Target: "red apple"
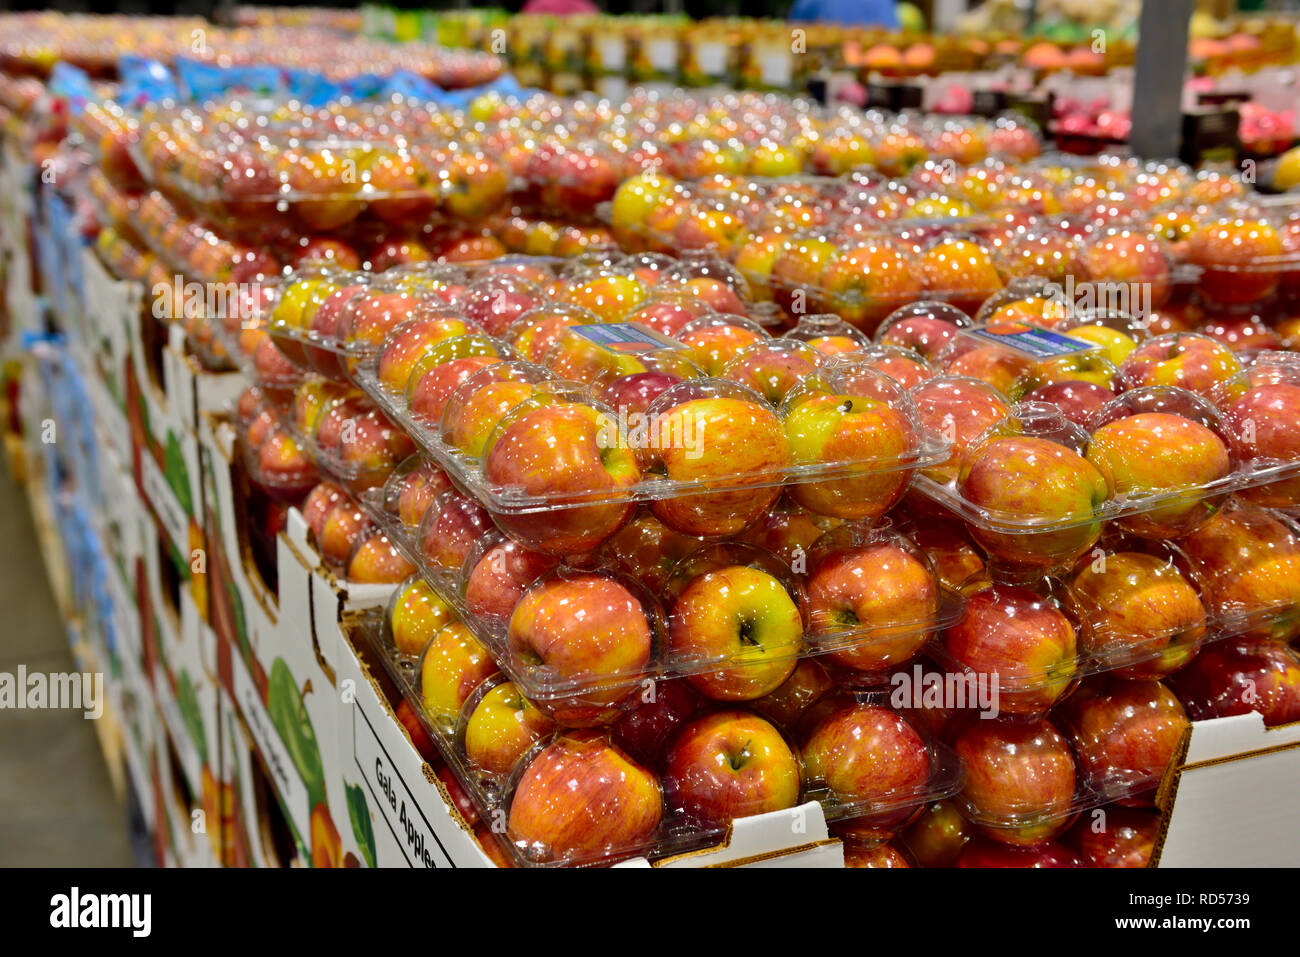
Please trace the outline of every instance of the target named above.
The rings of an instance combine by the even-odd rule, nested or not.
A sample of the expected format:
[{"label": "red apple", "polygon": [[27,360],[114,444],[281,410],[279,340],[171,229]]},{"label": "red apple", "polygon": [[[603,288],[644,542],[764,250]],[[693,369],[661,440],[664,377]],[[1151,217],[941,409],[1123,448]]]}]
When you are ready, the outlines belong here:
[{"label": "red apple", "polygon": [[[1027,847],[1044,843],[1064,832],[1073,820],[1076,783],[1075,763],[1066,739],[1046,719],[1032,722],[972,719],[963,727],[952,746],[965,765],[966,777],[961,799],[981,832],[999,843]],[[974,853],[968,844],[963,853]]]},{"label": "red apple", "polygon": [[1080,770],[1094,786],[1115,794],[1123,791],[1125,804],[1154,804],[1154,789],[1174,762],[1181,742],[1190,725],[1186,712],[1173,693],[1158,681],[1108,680],[1101,677],[1084,684],[1067,703],[1063,717],[1078,755]]},{"label": "red apple", "polygon": [[509,621],[507,638],[515,667],[545,675],[549,682],[563,691],[537,704],[559,722],[573,726],[608,724],[618,716],[618,707],[632,695],[646,674],[654,641],[652,625],[640,600],[623,583],[605,575],[574,573],[545,579],[534,584],[516,605]]},{"label": "red apple", "polygon": [[1049,841],[1025,847],[1012,846],[977,836],[962,848],[956,864],[957,868],[1076,868],[1085,866],[1082,860],[1073,852],[1054,841]]},{"label": "red apple", "polygon": [[[911,660],[926,643],[938,610],[938,589],[932,572],[925,562],[898,542],[886,539],[853,547],[835,548],[811,565],[808,578],[809,623],[814,634],[835,638],[835,649],[828,656],[837,663],[859,671],[876,671]],[[862,637],[844,645],[844,637]]]},{"label": "red apple", "polygon": [[641,849],[657,832],[664,808],[658,779],[600,736],[591,732],[571,732],[553,741],[529,763],[511,796],[507,834],[525,856],[542,861],[596,862],[609,856]]},{"label": "red apple", "polygon": [[1073,626],[1052,600],[1022,586],[990,585],[967,596],[965,617],[945,631],[942,641],[943,653],[959,665],[998,685],[998,708],[1007,714],[1034,715],[1043,713],[1071,687],[1076,667],[1076,640]]},{"label": "red apple", "polygon": [[881,706],[849,701],[826,713],[808,733],[802,749],[810,788],[824,787],[840,802],[869,812],[863,819],[879,827],[889,827],[907,819],[914,805],[924,800],[932,765],[930,752],[924,740],[903,717]]},{"label": "red apple", "polygon": [[1161,815],[1154,811],[1113,806],[1084,815],[1071,833],[1072,843],[1078,850],[1086,866],[1098,868],[1144,868],[1148,866],[1160,831]]},{"label": "red apple", "polygon": [[997,559],[1016,566],[1046,568],[1072,561],[1091,547],[1101,533],[1099,511],[1110,495],[1105,478],[1095,465],[1064,444],[1031,435],[1012,435],[987,439],[967,455],[957,482],[962,497],[986,516],[986,522],[971,524],[972,535]]},{"label": "red apple", "polygon": [[535,580],[554,569],[558,561],[555,557],[531,550],[517,542],[503,538],[483,549],[469,570],[465,580],[464,599],[467,611],[485,620],[506,623],[519,600]]},{"label": "red apple", "polygon": [[[540,512],[497,514],[496,521],[508,534],[530,547],[556,555],[589,551],[614,534],[630,518],[635,506],[631,501],[618,501],[619,493],[634,488],[642,478],[634,451],[610,435],[609,416],[582,402],[554,401],[508,414],[491,440],[484,463],[484,477],[496,486],[515,488],[528,495],[557,497],[557,505]],[[609,504],[583,505],[579,503],[601,495],[615,497]]]},{"label": "red apple", "polygon": [[696,719],[679,732],[665,754],[663,779],[667,806],[706,827],[722,827],[737,818],[788,808],[797,805],[803,783],[799,759],[776,728],[762,718],[741,710],[724,710]]},{"label": "red apple", "polygon": [[1300,658],[1284,645],[1261,639],[1229,639],[1208,645],[1190,665],[1170,678],[1170,684],[1187,709],[1188,714],[1196,721],[1242,714],[1254,711],[1263,715],[1264,725],[1271,727],[1300,720]]}]

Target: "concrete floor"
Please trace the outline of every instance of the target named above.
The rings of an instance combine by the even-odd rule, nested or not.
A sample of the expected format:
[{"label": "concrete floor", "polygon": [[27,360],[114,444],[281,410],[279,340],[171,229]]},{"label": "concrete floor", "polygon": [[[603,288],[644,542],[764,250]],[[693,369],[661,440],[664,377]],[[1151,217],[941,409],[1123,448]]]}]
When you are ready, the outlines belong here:
[{"label": "concrete floor", "polygon": [[[131,848],[126,807],[115,796],[93,726],[79,712],[54,710],[0,710],[0,866],[131,866],[136,863]],[[0,672],[14,673],[20,663],[30,671],[65,672],[75,668],[46,576],[25,493],[0,467],[0,602]]]}]

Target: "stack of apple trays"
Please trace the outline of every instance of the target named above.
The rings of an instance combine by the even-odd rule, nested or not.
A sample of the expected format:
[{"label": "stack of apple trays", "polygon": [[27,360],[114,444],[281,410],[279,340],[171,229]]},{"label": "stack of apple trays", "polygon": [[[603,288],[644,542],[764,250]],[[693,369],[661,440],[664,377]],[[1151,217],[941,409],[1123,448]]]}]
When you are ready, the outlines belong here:
[{"label": "stack of apple trays", "polygon": [[[324,563],[347,582],[398,585],[366,633],[406,696],[401,713],[437,753],[440,772],[479,820],[507,822],[478,836],[497,860],[535,867],[665,859],[726,843],[730,827],[776,821],[794,849],[793,808],[823,816],[855,865],[1147,864],[1160,829],[1153,794],[1189,721],[1253,707],[1273,724],[1300,716],[1300,664],[1286,644],[1300,627],[1300,540],[1289,514],[1300,496],[1300,369],[1275,332],[1230,310],[1295,297],[1300,216],[1248,204],[1239,178],[1140,164],[923,166],[906,183],[859,171],[840,179],[680,186],[658,173],[631,177],[606,151],[567,131],[600,124],[568,103],[527,105],[547,130],[533,160],[506,117],[444,156],[441,145],[379,131],[392,118],[350,114],[355,140],[295,137],[313,116],[282,111],[259,138],[176,117],[137,132],[131,155],[156,194],[140,194],[125,219],[158,255],[110,236],[127,272],[183,259],[191,276],[234,278],[231,306],[186,329],[250,378],[234,410],[267,553],[290,508],[299,508]],[[654,235],[651,253],[593,247],[571,261],[507,255],[475,225],[512,202],[531,215],[593,216],[606,199],[614,236]],[[874,131],[872,144],[931,149],[919,128]],[[1145,226],[1107,188],[1161,204]],[[672,152],[684,176],[705,145]],[[1225,203],[1191,224],[1192,205]],[[588,781],[578,801],[557,781]],[[198,208],[206,226],[169,215]],[[1232,681],[1263,689],[1245,702]],[[1200,313],[1225,317],[1186,332]]]}]

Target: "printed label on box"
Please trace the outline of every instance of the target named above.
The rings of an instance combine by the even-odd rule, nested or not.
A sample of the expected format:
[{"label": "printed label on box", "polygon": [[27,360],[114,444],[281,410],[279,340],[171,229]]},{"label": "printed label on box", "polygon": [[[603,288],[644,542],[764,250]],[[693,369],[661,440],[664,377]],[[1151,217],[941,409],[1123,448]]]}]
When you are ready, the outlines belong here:
[{"label": "printed label on box", "polygon": [[142,662],[142,636],[139,612],[134,599],[130,594],[117,568],[110,566],[105,577],[109,580],[110,597],[114,608],[117,637],[119,643],[118,657],[134,662]]},{"label": "printed label on box", "polygon": [[354,758],[357,769],[410,866],[432,868],[455,866],[405,782],[397,771],[386,750],[376,734],[372,723],[358,702],[353,704]]},{"label": "printed label on box", "polygon": [[1041,359],[1054,358],[1079,352],[1095,350],[1096,346],[1053,331],[1017,323],[1005,323],[998,326],[999,331],[989,328],[967,331],[966,335],[977,337],[1017,351],[1032,358]]},{"label": "printed label on box", "polygon": [[252,737],[269,770],[281,800],[302,840],[309,840],[309,797],[305,784],[298,773],[286,746],[272,723],[268,712],[241,656],[235,652],[232,656],[232,680],[236,701]]},{"label": "printed label on box", "polygon": [[585,324],[572,327],[574,333],[610,351],[622,353],[638,353],[656,351],[664,349],[684,350],[686,346],[682,343],[670,339],[639,323],[611,323],[607,324]]},{"label": "printed label on box", "polygon": [[202,763],[196,746],[190,734],[188,727],[181,714],[178,701],[163,677],[157,684],[159,691],[160,706],[174,747],[179,757],[187,780],[193,784],[200,782]]},{"label": "printed label on box", "polygon": [[165,532],[180,555],[188,561],[190,548],[189,541],[189,519],[154,457],[146,452],[141,457],[141,476],[144,492]]}]

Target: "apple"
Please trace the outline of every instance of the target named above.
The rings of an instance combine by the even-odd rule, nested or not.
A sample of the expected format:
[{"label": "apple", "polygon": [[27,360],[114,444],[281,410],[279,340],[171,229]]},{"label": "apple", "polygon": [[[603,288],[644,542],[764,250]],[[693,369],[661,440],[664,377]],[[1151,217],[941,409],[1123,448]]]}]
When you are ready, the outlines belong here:
[{"label": "apple", "polygon": [[[1223,410],[1224,418],[1236,452],[1244,463],[1266,468],[1275,465],[1290,465],[1300,461],[1300,384],[1287,375],[1279,381],[1254,384],[1229,402]],[[1289,508],[1300,504],[1300,478],[1292,476],[1241,491],[1242,497],[1255,504],[1268,507]]]},{"label": "apple", "polygon": [[1154,789],[1173,764],[1184,735],[1190,728],[1187,712],[1171,691],[1158,681],[1109,680],[1105,675],[1084,683],[1066,704],[1062,719],[1067,727],[1079,761],[1079,769],[1094,787],[1113,794],[1123,791],[1125,804],[1154,804]]},{"label": "apple", "polygon": [[1083,650],[1108,667],[1116,667],[1120,676],[1137,679],[1160,678],[1180,668],[1195,655],[1207,627],[1206,610],[1198,592],[1173,561],[1154,554],[1114,550],[1081,559],[1068,583],[1063,599],[1075,621],[1079,622]]},{"label": "apple", "polygon": [[1100,816],[1084,816],[1071,832],[1072,842],[1077,849],[1086,866],[1097,868],[1143,868],[1148,867],[1160,832],[1161,814],[1151,810],[1115,806],[1104,808]]},{"label": "apple", "polygon": [[372,408],[354,420],[351,429],[344,429],[340,439],[338,453],[345,469],[353,475],[353,484],[370,485],[381,483],[397,464],[414,452],[414,443],[405,432],[393,424],[377,409]]},{"label": "apple", "polygon": [[936,580],[947,589],[955,591],[961,590],[963,585],[985,571],[985,562],[967,533],[960,524],[950,522],[945,516],[940,519],[913,517],[913,522],[908,531],[910,537],[928,558]]},{"label": "apple", "polygon": [[424,651],[420,666],[420,689],[426,713],[433,722],[449,727],[454,725],[462,707],[479,684],[498,672],[497,663],[465,624],[451,621],[435,634]]},{"label": "apple", "polygon": [[353,551],[354,545],[372,530],[372,524],[364,511],[346,495],[331,508],[325,516],[317,541],[322,556],[328,565],[337,568],[344,568]]},{"label": "apple", "polygon": [[795,463],[801,466],[838,466],[849,474],[838,478],[797,481],[790,489],[791,498],[810,511],[837,518],[856,520],[877,518],[899,501],[912,475],[909,467],[920,441],[913,423],[918,419],[908,395],[892,380],[872,368],[869,359],[840,361],[824,379],[809,380],[788,395],[783,405],[785,435]]},{"label": "apple", "polygon": [[505,333],[505,339],[526,359],[538,364],[564,334],[564,330],[575,325],[597,324],[601,321],[594,313],[577,306],[556,303],[540,305],[529,310],[516,318]]},{"label": "apple", "polygon": [[1084,249],[1083,262],[1086,274],[1108,287],[1127,285],[1133,290],[1141,289],[1145,301],[1150,308],[1160,309],[1168,299],[1171,291],[1169,255],[1162,240],[1143,231],[1127,227],[1111,227],[1090,241]]},{"label": "apple", "polygon": [[941,237],[926,248],[919,261],[924,293],[927,297],[945,301],[968,313],[978,310],[985,301],[1003,288],[1003,282],[996,268],[990,251],[977,240],[957,234]]},{"label": "apple", "polygon": [[612,377],[601,386],[600,397],[606,405],[622,414],[645,413],[656,398],[669,388],[684,380],[681,376],[663,371],[648,371]]},{"label": "apple", "polygon": [[708,536],[735,534],[754,522],[776,501],[791,455],[781,421],[764,401],[750,391],[729,383],[729,391],[702,389],[694,382],[685,382],[662,393],[647,411],[657,423],[657,462],[651,469],[688,488],[709,489],[710,484],[724,483],[730,487],[720,490],[691,491],[650,502],[653,514],[672,529],[689,535]]},{"label": "apple", "polygon": [[823,364],[825,358],[815,348],[799,340],[768,339],[756,341],[733,356],[722,369],[723,377],[747,386],[767,399],[774,407],[778,406],[799,383]]},{"label": "apple", "polygon": [[609,435],[609,416],[582,402],[553,401],[523,408],[507,415],[493,436],[484,461],[484,477],[495,486],[519,489],[524,495],[561,497],[556,506],[541,512],[501,513],[494,518],[504,531],[530,547],[555,555],[589,551],[614,534],[630,517],[635,507],[631,500],[599,505],[580,505],[584,497],[611,496],[636,487],[641,477],[634,450]]},{"label": "apple", "polygon": [[789,733],[798,727],[805,713],[820,699],[836,686],[826,669],[816,659],[806,658],[799,661],[791,675],[774,690],[763,696],[750,702],[750,708]]},{"label": "apple", "polygon": [[640,305],[647,295],[646,287],[635,278],[610,272],[598,272],[592,275],[573,279],[560,295],[565,301],[584,308],[595,314],[601,322],[620,322],[625,314]]},{"label": "apple", "polygon": [[1207,337],[1195,334],[1168,333],[1144,342],[1127,357],[1120,367],[1120,383],[1127,389],[1159,385],[1181,387],[1213,400],[1215,389],[1243,370],[1240,361],[1227,347]]},{"label": "apple", "polygon": [[654,629],[640,600],[621,582],[604,574],[564,573],[535,582],[516,605],[508,622],[507,639],[514,667],[545,676],[548,682],[563,691],[537,704],[558,722],[571,726],[607,725],[618,716],[619,706],[626,702],[646,675],[654,644]]},{"label": "apple", "polygon": [[886,318],[876,332],[876,343],[885,346],[894,346],[911,350],[927,361],[936,361],[961,328],[970,326],[969,315],[947,302],[924,301],[903,306]]},{"label": "apple", "polygon": [[406,395],[409,378],[420,362],[429,352],[431,346],[442,341],[469,334],[471,327],[462,319],[449,312],[441,315],[418,315],[405,321],[388,333],[379,352],[377,370],[377,377],[382,385],[397,395]]},{"label": "apple", "polygon": [[1243,504],[1231,504],[1178,543],[1191,562],[1194,571],[1205,583],[1209,610],[1228,628],[1251,636],[1286,641],[1300,634],[1300,536],[1274,513]]},{"label": "apple", "polygon": [[973,825],[963,816],[953,802],[944,800],[927,805],[921,814],[902,834],[901,843],[920,866],[930,868],[954,866],[963,848],[972,838],[974,831]]},{"label": "apple", "polygon": [[505,777],[510,773],[519,759],[537,743],[552,733],[555,723],[522,694],[512,681],[502,681],[480,696],[474,706],[465,725],[463,746],[467,760],[490,775]]},{"label": "apple", "polygon": [[656,835],[663,813],[663,797],[658,779],[598,733],[580,731],[563,734],[535,756],[524,771],[510,799],[507,834],[526,856],[549,862],[593,862],[642,847]]},{"label": "apple", "polygon": [[504,539],[491,544],[478,555],[465,577],[464,596],[466,611],[488,622],[506,623],[519,600],[534,581],[553,570],[558,560],[553,556],[534,551],[515,541]]},{"label": "apple", "polygon": [[1118,367],[1137,348],[1138,343],[1134,336],[1104,324],[1084,322],[1064,330],[1067,336],[1102,348],[1107,358]]},{"label": "apple", "polygon": [[988,681],[997,681],[1000,690],[998,702],[1001,712],[1019,715],[1041,715],[1070,689],[1076,672],[1076,639],[1074,627],[1055,602],[1023,586],[991,584],[967,596],[965,617],[944,632],[941,646],[945,656]]},{"label": "apple", "polygon": [[666,751],[662,764],[666,805],[689,820],[709,828],[724,827],[734,819],[793,807],[798,803],[802,786],[802,771],[799,759],[774,725],[752,713],[731,708],[695,719],[678,733]]},{"label": "apple", "polygon": [[924,799],[932,768],[931,754],[922,736],[900,715],[881,706],[848,700],[823,715],[807,734],[802,749],[809,788],[826,788],[837,802],[869,812],[854,822],[884,828],[900,824],[912,814],[913,806]]},{"label": "apple", "polygon": [[635,236],[644,224],[647,216],[656,205],[672,193],[677,184],[673,178],[655,170],[649,170],[623,181],[616,190],[611,205],[611,223],[621,239],[624,235]]},{"label": "apple", "polygon": [[1131,499],[1155,495],[1170,503],[1123,518],[1124,527],[1145,538],[1177,538],[1210,518],[1216,506],[1201,495],[1201,488],[1226,477],[1233,468],[1229,453],[1222,439],[1213,430],[1190,418],[1165,412],[1145,412],[1114,419],[1095,429],[1084,455],[1100,471],[1113,495]]},{"label": "apple", "polygon": [[822,287],[823,276],[828,266],[839,254],[839,249],[830,239],[817,236],[789,238],[777,254],[771,269],[770,286],[774,300],[788,313],[797,314],[813,311],[808,308],[808,298]]},{"label": "apple", "polygon": [[436,205],[436,181],[419,157],[405,152],[383,152],[374,156],[368,166],[367,179],[369,187],[382,197],[370,199],[369,208],[378,218],[394,224],[423,221],[429,217]]},{"label": "apple", "polygon": [[[423,424],[431,426],[438,425],[449,401],[460,385],[480,371],[503,361],[498,356],[490,354],[462,355],[439,362],[433,361],[428,357],[420,363],[410,377],[407,394],[411,414]],[[485,348],[486,344],[481,343],[479,348]]]},{"label": "apple", "polygon": [[939,376],[917,385],[911,392],[921,422],[925,428],[951,442],[954,450],[945,461],[923,468],[922,474],[941,485],[957,480],[966,456],[977,438],[987,430],[1010,414],[1010,406],[1005,397],[992,386],[976,379],[953,376]]},{"label": "apple", "polygon": [[681,329],[676,338],[691,350],[692,357],[697,365],[709,376],[719,376],[724,374],[724,369],[744,351],[765,340],[765,335],[758,325],[742,316],[732,315],[710,314],[691,321]]},{"label": "apple", "polygon": [[1078,425],[1086,427],[1098,410],[1116,397],[1114,392],[1105,386],[1092,382],[1067,379],[1038,386],[1024,396],[1025,401],[1049,403],[1057,407],[1068,420]]},{"label": "apple", "polygon": [[[965,764],[966,776],[960,799],[983,835],[1003,844],[1031,847],[1053,839],[1067,830],[1075,815],[1076,766],[1067,740],[1050,721],[980,720],[968,720],[953,742],[953,749]],[[971,852],[969,843],[962,853]]]},{"label": "apple", "polygon": [[910,389],[934,376],[936,372],[925,360],[911,350],[890,346],[875,346],[863,351],[864,365],[888,375],[906,389]]},{"label": "apple", "polygon": [[601,557],[642,584],[655,594],[662,594],[667,590],[675,567],[680,560],[701,546],[703,540],[674,531],[645,510],[636,515],[602,546]]},{"label": "apple", "polygon": [[[977,379],[995,388],[1004,397],[1015,398],[1024,390],[1022,385],[1034,371],[1035,363],[1017,351],[992,342],[976,342],[972,340],[958,340],[945,350],[935,365],[948,375]],[[1010,327],[1000,324],[987,327],[990,331],[999,332],[1008,331]]]},{"label": "apple", "polygon": [[446,625],[455,619],[454,612],[423,579],[417,578],[397,589],[389,609],[389,624],[394,646],[399,654],[418,657],[432,638]]},{"label": "apple", "polygon": [[867,333],[874,331],[884,318],[901,306],[922,296],[922,280],[920,272],[909,259],[904,248],[882,236],[877,238],[865,237],[837,254],[829,262],[820,276],[820,288],[816,295],[826,308]]},{"label": "apple", "polygon": [[956,862],[957,868],[1078,868],[1086,865],[1074,852],[1054,841],[1047,841],[1029,846],[1014,846],[977,836],[964,846]]},{"label": "apple", "polygon": [[514,364],[500,363],[490,365],[463,379],[445,403],[440,417],[442,440],[470,457],[478,458],[484,454],[489,438],[508,412],[536,396],[535,373]]},{"label": "apple", "polygon": [[388,508],[396,513],[403,526],[410,530],[418,528],[424,516],[438,496],[451,487],[450,479],[441,469],[429,462],[422,461],[401,476],[394,487],[391,482],[386,494]]},{"label": "apple", "polygon": [[320,539],[326,517],[331,509],[346,496],[346,492],[338,485],[329,481],[323,481],[314,487],[302,504],[301,510],[305,522],[318,541]]},{"label": "apple", "polygon": [[415,568],[393,545],[386,534],[377,532],[356,543],[347,565],[346,577],[348,581],[359,584],[394,584],[405,579],[415,572]]},{"label": "apple", "polygon": [[[887,539],[855,546],[835,548],[810,565],[807,583],[810,627],[814,635],[836,639],[829,657],[838,664],[859,671],[876,671],[910,661],[928,641],[929,632],[938,612],[938,590],[933,573],[924,561],[898,542]],[[859,638],[843,647],[843,637]]]},{"label": "apple", "polygon": [[489,275],[469,286],[457,300],[457,304],[467,317],[491,335],[500,337],[519,318],[533,309],[543,306],[544,296],[541,289],[526,279],[509,275]]},{"label": "apple", "polygon": [[906,868],[910,866],[906,858],[895,848],[886,842],[873,844],[849,841],[844,844],[845,868]]},{"label": "apple", "polygon": [[733,272],[730,277],[703,275],[683,277],[679,280],[669,280],[670,288],[680,287],[683,294],[707,306],[718,314],[747,315],[748,288],[742,277]]},{"label": "apple", "polygon": [[660,757],[672,735],[709,702],[692,689],[689,683],[682,679],[661,679],[647,684],[632,698],[633,704],[610,726],[614,741],[636,759],[654,767],[660,766]]},{"label": "apple", "polygon": [[423,559],[437,567],[458,572],[472,548],[493,526],[487,511],[474,500],[450,489],[438,497],[425,513],[417,535]]},{"label": "apple", "polygon": [[1192,237],[1189,243],[1190,260],[1202,268],[1198,289],[1209,299],[1226,304],[1246,304],[1266,299],[1277,290],[1282,272],[1277,264],[1284,252],[1282,237],[1274,226],[1265,219],[1226,216],[1206,222]]},{"label": "apple", "polygon": [[1248,316],[1216,319],[1201,326],[1198,332],[1226,346],[1234,352],[1244,357],[1258,352],[1283,349],[1283,343],[1277,332],[1261,321],[1260,317],[1252,315]]},{"label": "apple", "polygon": [[1286,646],[1265,639],[1224,639],[1208,645],[1194,661],[1171,678],[1169,683],[1193,720],[1201,721],[1256,711],[1261,714],[1266,728],[1300,721],[1300,658]]},{"label": "apple", "polygon": [[694,689],[717,701],[743,701],[757,699],[779,687],[794,671],[804,632],[803,618],[798,603],[779,579],[758,568],[741,565],[725,565],[708,570],[690,579],[677,596],[669,620],[668,649],[675,659],[716,664],[716,669],[687,676]]},{"label": "apple", "polygon": [[994,558],[1013,566],[1047,568],[1070,562],[1089,549],[1101,534],[1099,509],[1111,497],[1105,478],[1095,465],[1064,444],[1031,435],[1009,435],[987,439],[967,455],[957,481],[962,499],[982,512],[991,528],[972,523],[971,534]]},{"label": "apple", "polygon": [[412,744],[425,762],[433,765],[441,762],[435,743],[428,733],[415,710],[407,700],[404,698],[398,701],[395,714],[399,722],[405,730]]},{"label": "apple", "polygon": [[256,451],[257,481],[273,497],[291,501],[299,499],[321,480],[316,466],[292,437],[285,432],[272,431]]}]

